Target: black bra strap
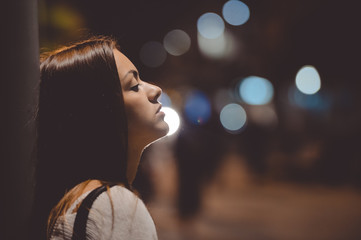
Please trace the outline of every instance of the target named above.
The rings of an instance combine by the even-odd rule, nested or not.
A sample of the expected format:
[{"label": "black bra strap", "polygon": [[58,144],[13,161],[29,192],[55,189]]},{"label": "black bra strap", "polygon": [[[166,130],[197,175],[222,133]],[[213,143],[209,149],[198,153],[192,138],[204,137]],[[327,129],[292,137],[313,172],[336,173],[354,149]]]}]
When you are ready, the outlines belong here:
[{"label": "black bra strap", "polygon": [[103,185],[91,191],[87,196],[82,202],[77,211],[76,217],[74,222],[72,240],[86,240],[86,225],[90,209],[91,209],[93,203],[98,196],[102,193],[107,190],[107,185]]}]

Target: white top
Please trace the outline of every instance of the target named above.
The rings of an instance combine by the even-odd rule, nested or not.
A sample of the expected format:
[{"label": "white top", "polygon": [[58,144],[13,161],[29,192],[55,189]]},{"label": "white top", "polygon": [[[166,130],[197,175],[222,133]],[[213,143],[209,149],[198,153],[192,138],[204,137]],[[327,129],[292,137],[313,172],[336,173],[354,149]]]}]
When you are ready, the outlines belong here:
[{"label": "white top", "polygon": [[[114,240],[158,240],[154,223],[149,213],[142,200],[141,200],[133,193],[127,189],[121,186],[114,186],[110,188],[110,194],[106,191],[99,195],[99,197],[94,201],[89,214],[86,231],[89,239]],[[81,195],[72,205],[64,216],[60,217],[57,221],[51,240],[71,240],[76,212],[73,213],[74,207],[90,193],[90,191]],[[113,219],[113,213],[114,215],[114,222]]]}]

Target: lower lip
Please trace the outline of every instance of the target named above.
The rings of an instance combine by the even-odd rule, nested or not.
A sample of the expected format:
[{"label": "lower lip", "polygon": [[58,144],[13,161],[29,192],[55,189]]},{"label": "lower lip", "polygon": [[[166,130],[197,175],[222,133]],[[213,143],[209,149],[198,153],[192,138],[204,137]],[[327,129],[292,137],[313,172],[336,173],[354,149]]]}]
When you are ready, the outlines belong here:
[{"label": "lower lip", "polygon": [[160,111],[156,114],[158,115],[165,116],[165,113],[161,111]]}]

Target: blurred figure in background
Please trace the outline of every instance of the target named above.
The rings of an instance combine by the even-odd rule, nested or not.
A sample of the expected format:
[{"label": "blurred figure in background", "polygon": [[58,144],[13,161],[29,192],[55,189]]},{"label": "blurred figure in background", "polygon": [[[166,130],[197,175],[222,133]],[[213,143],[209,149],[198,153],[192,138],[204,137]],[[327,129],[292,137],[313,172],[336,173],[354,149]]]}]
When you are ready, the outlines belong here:
[{"label": "blurred figure in background", "polygon": [[178,205],[178,209],[181,217],[186,218],[194,216],[201,209],[201,198],[203,194],[203,188],[212,178],[217,168],[221,162],[221,158],[225,151],[225,143],[222,138],[222,130],[220,125],[217,120],[217,117],[214,113],[207,122],[201,125],[195,125],[185,119],[183,123],[182,122],[183,127],[179,134],[175,148],[175,154],[177,162],[179,180]]}]

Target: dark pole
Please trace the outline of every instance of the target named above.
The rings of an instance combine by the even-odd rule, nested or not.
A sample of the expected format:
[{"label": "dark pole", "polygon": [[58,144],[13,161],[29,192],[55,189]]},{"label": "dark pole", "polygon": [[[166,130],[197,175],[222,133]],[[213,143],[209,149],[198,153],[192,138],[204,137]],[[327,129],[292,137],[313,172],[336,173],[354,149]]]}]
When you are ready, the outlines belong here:
[{"label": "dark pole", "polygon": [[33,125],[31,118],[35,108],[36,102],[36,87],[39,77],[39,54],[37,8],[37,0],[15,0],[13,1],[2,1],[0,9],[0,30],[1,34],[0,41],[0,125],[0,136],[1,140],[0,149],[0,163],[1,191],[0,217],[1,221],[0,239],[4,240],[17,239],[27,239],[28,225],[32,202],[34,179],[33,181],[34,165],[34,160],[32,157],[35,137]]}]

